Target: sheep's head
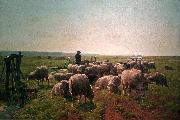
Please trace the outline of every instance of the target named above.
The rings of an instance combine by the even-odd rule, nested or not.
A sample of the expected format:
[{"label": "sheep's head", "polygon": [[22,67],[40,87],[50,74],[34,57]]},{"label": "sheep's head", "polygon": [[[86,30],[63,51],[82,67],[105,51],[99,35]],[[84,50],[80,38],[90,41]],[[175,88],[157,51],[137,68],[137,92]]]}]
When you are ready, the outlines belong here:
[{"label": "sheep's head", "polygon": [[118,86],[112,85],[113,84],[109,85],[108,84],[107,88],[110,93],[117,93],[118,91]]},{"label": "sheep's head", "polygon": [[59,87],[62,92],[63,96],[70,96],[69,87],[68,81],[64,80],[62,80],[61,83],[60,87]]}]

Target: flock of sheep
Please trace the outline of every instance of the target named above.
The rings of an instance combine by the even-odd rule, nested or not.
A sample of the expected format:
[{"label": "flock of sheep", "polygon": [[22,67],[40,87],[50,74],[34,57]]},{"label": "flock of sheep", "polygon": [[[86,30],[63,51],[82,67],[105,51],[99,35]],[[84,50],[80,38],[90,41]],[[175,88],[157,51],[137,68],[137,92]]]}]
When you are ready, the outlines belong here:
[{"label": "flock of sheep", "polygon": [[53,98],[54,95],[65,96],[63,97],[70,96],[74,99],[75,97],[84,95],[86,101],[86,98],[90,99],[88,100],[93,100],[94,96],[92,85],[94,86],[94,89],[99,90],[104,89],[108,90],[109,93],[115,93],[122,90],[122,94],[130,94],[133,89],[137,94],[142,93],[144,94],[144,91],[148,89],[148,84],[155,83],[158,85],[160,85],[168,87],[166,78],[163,73],[158,72],[152,73],[151,74],[150,69],[156,69],[155,63],[142,60],[139,60],[135,59],[137,60],[133,60],[126,62],[119,62],[114,64],[108,61],[109,60],[104,61],[100,61],[92,62],[87,61],[80,65],[74,64],[70,64],[68,65],[68,69],[61,69],[56,71],[49,74],[48,73],[48,68],[45,66],[38,67],[36,70],[30,73],[28,78],[29,80],[34,79],[36,79],[43,82],[44,79],[48,80],[48,84],[53,80],[59,81],[58,82],[58,83],[54,85],[51,91],[51,97]]}]

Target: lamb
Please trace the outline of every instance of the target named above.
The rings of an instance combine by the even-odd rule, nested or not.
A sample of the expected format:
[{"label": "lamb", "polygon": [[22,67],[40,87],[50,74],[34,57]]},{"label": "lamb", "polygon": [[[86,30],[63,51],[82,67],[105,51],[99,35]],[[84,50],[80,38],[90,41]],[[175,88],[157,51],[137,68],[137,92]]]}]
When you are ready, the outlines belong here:
[{"label": "lamb", "polygon": [[148,86],[148,82],[145,78],[144,75],[143,75],[141,70],[139,70],[132,68],[134,69],[129,70],[125,70],[122,72],[121,79],[121,85],[123,90],[123,94],[126,94],[128,91],[128,96],[131,92],[131,89],[135,90],[137,94],[139,92],[137,91],[142,91],[146,90]]},{"label": "lamb", "polygon": [[71,76],[69,80],[69,89],[71,96],[72,94],[73,99],[75,99],[75,97],[79,95],[81,99],[81,96],[84,95],[85,99],[86,102],[86,98],[87,98],[92,101],[92,100],[94,97],[93,91],[90,85],[88,77],[84,74],[76,74],[72,76]]},{"label": "lamb", "polygon": [[98,90],[104,89],[108,89],[109,93],[116,93],[118,90],[118,88],[120,84],[120,78],[121,80],[120,76],[107,75],[109,76],[104,76],[98,79],[95,84],[95,88]]},{"label": "lamb", "polygon": [[61,96],[65,97],[69,95],[69,85],[67,80],[61,80],[63,81],[59,82],[53,86],[52,90],[51,91],[51,98],[54,98],[52,97],[56,95],[57,96]]},{"label": "lamb", "polygon": [[31,72],[28,77],[28,80],[32,80],[37,79],[38,81],[38,86],[40,81],[42,82],[42,85],[45,78],[48,82],[48,86],[49,84],[48,74],[48,70],[47,66],[39,66],[41,67],[37,67],[35,71]]},{"label": "lamb", "polygon": [[146,78],[152,82],[155,82],[157,84],[155,85],[160,85],[164,86],[169,87],[167,83],[167,79],[164,74],[157,72],[153,74]]}]

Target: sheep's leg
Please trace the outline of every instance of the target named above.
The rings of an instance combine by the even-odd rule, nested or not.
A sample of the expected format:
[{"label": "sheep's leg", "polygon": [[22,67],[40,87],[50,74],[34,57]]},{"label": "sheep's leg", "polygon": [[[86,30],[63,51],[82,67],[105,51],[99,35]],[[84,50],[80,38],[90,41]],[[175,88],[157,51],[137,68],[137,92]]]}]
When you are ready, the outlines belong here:
[{"label": "sheep's leg", "polygon": [[44,78],[41,79],[41,84],[43,85]]},{"label": "sheep's leg", "polygon": [[38,85],[39,87],[39,80],[37,80]]},{"label": "sheep's leg", "polygon": [[122,85],[123,89],[122,87],[123,91],[122,89],[122,94],[125,95],[125,87],[126,86]]},{"label": "sheep's leg", "polygon": [[142,95],[144,98],[145,94],[145,91],[143,91]]},{"label": "sheep's leg", "polygon": [[46,79],[48,82],[48,88],[49,86],[50,82],[49,84],[49,79],[47,77]]},{"label": "sheep's leg", "polygon": [[82,96],[80,95],[78,100],[78,104],[80,101]]},{"label": "sheep's leg", "polygon": [[85,104],[87,101],[86,96],[84,96],[85,98]]},{"label": "sheep's leg", "polygon": [[130,96],[131,90],[132,89],[128,87],[128,96]]},{"label": "sheep's leg", "polygon": [[73,103],[72,101],[71,107],[74,107],[75,99],[74,95],[72,98]]},{"label": "sheep's leg", "polygon": [[46,82],[48,82],[48,88],[49,86],[49,81],[48,77],[49,76],[45,77]]},{"label": "sheep's leg", "polygon": [[165,86],[169,88],[168,84],[166,83],[165,82]]},{"label": "sheep's leg", "polygon": [[136,95],[138,96],[139,93],[137,89],[136,90]]},{"label": "sheep's leg", "polygon": [[51,100],[53,98],[53,94],[51,90]]}]

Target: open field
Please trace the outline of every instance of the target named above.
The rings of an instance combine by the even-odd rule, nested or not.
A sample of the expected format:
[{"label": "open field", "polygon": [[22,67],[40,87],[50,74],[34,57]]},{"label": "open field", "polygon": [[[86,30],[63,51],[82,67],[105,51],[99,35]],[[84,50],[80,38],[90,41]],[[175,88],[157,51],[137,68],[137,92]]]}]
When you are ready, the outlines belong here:
[{"label": "open field", "polygon": [[[27,119],[32,120],[57,120],[55,119],[64,120],[68,119],[73,120],[77,120],[81,119],[86,120],[99,120],[103,119],[108,120],[124,120],[128,119],[139,120],[176,120],[180,119],[180,57],[144,57],[148,61],[154,61],[156,64],[157,70],[165,74],[168,80],[169,88],[160,86],[153,84],[150,85],[145,97],[132,96],[130,97],[126,96],[122,96],[120,93],[116,94],[109,94],[106,90],[98,91],[94,91],[95,97],[92,104],[91,102],[84,103],[83,98],[79,103],[76,101],[74,106],[72,106],[72,101],[61,97],[50,98],[50,93],[51,89],[55,82],[51,83],[49,88],[45,82],[45,85],[37,86],[37,81],[33,81],[21,80],[29,87],[33,87],[38,88],[38,94],[37,98],[27,101],[27,104],[21,108],[15,105],[7,106],[7,102],[1,100],[0,105],[2,110],[0,112],[0,119],[11,118],[19,120],[23,120]],[[63,63],[68,61],[64,60],[47,59],[47,57],[23,57],[22,60],[21,69],[24,76],[26,78],[28,74],[32,71],[38,66],[45,65],[49,67],[58,66],[62,68],[65,67]],[[130,57],[116,56],[98,56],[96,60],[103,60],[108,59],[113,63],[121,61],[125,61]],[[166,65],[171,66],[175,70],[165,70],[164,67]],[[1,61],[0,68],[1,73],[3,65]],[[87,55],[84,59],[91,59]],[[3,90],[3,86],[1,84],[1,90]],[[8,107],[3,108],[4,105]],[[2,62],[2,56],[0,59]],[[151,72],[155,72],[153,69]]]}]

